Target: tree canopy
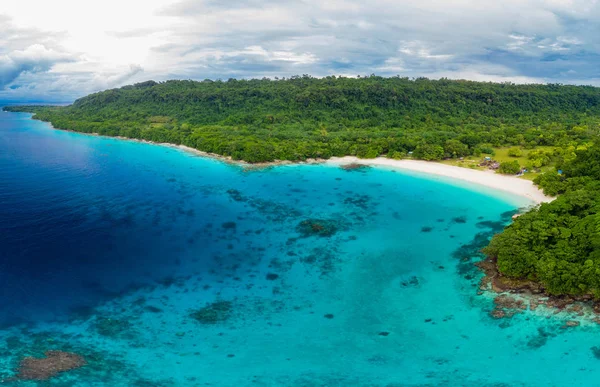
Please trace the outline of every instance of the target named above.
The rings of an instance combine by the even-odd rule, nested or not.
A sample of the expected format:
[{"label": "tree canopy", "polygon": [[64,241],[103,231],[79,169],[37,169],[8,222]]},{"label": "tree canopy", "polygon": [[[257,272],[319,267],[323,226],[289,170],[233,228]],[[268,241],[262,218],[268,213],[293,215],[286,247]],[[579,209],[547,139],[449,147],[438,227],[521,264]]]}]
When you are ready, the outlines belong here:
[{"label": "tree canopy", "polygon": [[493,147],[508,146],[565,145],[573,141],[589,140],[597,133],[600,122],[600,89],[586,86],[520,85],[447,80],[412,79],[396,77],[386,78],[375,76],[357,78],[296,76],[288,79],[272,80],[185,81],[145,82],[92,94],[64,107],[21,106],[5,108],[12,111],[26,111],[35,113],[35,118],[51,122],[55,128],[186,145],[201,150],[251,162],[286,160],[352,155],[365,158],[383,155],[400,158],[414,151],[413,157],[429,160],[476,155]]},{"label": "tree canopy", "polygon": [[555,200],[520,216],[500,234],[494,237],[484,252],[496,258],[499,271],[509,277],[532,280],[541,283],[550,294],[559,295],[567,294],[572,295],[590,294],[600,298],[600,144],[576,152],[576,158],[561,165],[563,173],[548,172],[538,177],[536,182],[549,194],[562,194]]}]

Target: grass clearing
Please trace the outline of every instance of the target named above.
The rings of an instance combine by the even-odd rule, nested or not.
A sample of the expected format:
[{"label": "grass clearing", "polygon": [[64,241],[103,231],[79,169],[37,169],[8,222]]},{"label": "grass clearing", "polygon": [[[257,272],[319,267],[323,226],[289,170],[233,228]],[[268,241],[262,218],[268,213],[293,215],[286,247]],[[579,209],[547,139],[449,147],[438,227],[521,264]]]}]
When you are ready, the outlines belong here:
[{"label": "grass clearing", "polygon": [[[550,146],[539,146],[532,149],[525,149],[518,147],[504,147],[494,148],[495,155],[494,156],[483,154],[479,157],[471,156],[461,159],[449,159],[441,161],[444,164],[480,170],[486,170],[487,168],[479,166],[485,157],[490,157],[495,161],[500,163],[504,162],[517,160],[522,167],[527,167],[530,162],[528,156],[531,151],[538,151],[540,150],[552,153],[556,147]],[[554,166],[553,161],[548,165],[543,167],[536,171],[529,171],[520,176],[522,179],[532,180],[541,173],[551,170]],[[509,156],[509,150],[515,148],[521,150],[521,155],[517,157]]]}]

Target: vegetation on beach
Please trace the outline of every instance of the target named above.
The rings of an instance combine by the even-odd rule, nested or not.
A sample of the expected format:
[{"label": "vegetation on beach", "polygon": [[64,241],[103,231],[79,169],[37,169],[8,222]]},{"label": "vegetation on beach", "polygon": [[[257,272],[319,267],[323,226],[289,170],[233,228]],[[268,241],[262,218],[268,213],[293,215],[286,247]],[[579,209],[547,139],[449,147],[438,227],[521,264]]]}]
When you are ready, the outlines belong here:
[{"label": "vegetation on beach", "polygon": [[600,299],[600,144],[576,152],[575,159],[560,164],[562,175],[555,172],[548,172],[536,178],[535,182],[541,186],[548,195],[561,195],[553,202],[544,204],[520,216],[501,233],[496,235],[484,252],[496,259],[499,271],[504,275],[511,278],[526,279],[540,283],[550,295],[591,295]]},{"label": "vegetation on beach", "polygon": [[[575,151],[584,149],[589,145],[587,141],[583,141],[578,143],[573,143],[563,146],[536,146],[535,148],[515,147],[494,147],[490,149],[487,154],[496,162],[500,164],[510,162],[514,164],[518,163],[519,169],[514,168],[504,173],[513,174],[524,170],[523,178],[533,180],[545,172],[556,170],[556,166],[575,157]],[[442,163],[450,165],[483,170],[487,168],[481,165],[482,160],[482,156],[469,156],[460,159],[454,158],[442,160]]]},{"label": "vegetation on beach", "polygon": [[465,81],[372,77],[356,78],[296,76],[288,79],[272,80],[184,81],[146,82],[93,94],[75,101],[71,106],[59,107],[21,106],[4,110],[34,112],[35,118],[51,122],[55,128],[184,145],[200,150],[251,162],[264,162],[276,160],[298,160],[350,155],[367,158],[385,155],[391,158],[411,157],[426,160],[456,159],[481,156],[503,147],[529,150],[540,146],[566,149],[593,139],[600,123],[600,89],[580,86],[498,84]]},{"label": "vegetation on beach", "polygon": [[501,162],[498,170],[500,173],[507,174],[517,174],[521,170],[521,166],[517,160]]}]

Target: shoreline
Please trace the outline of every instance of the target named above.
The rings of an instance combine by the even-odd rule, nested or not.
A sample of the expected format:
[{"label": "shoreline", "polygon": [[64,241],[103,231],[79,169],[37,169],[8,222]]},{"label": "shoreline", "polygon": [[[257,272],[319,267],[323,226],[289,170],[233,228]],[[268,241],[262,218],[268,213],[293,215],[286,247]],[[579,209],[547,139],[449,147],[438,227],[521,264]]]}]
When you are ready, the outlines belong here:
[{"label": "shoreline", "polygon": [[487,257],[475,264],[484,275],[480,278],[478,296],[488,292],[493,298],[494,308],[488,313],[495,319],[509,318],[526,310],[534,311],[539,308],[546,308],[555,315],[562,312],[566,312],[569,320],[560,328],[578,327],[582,321],[600,324],[600,303],[592,294],[574,295],[553,295],[548,293],[540,283],[524,279],[512,279],[501,274],[494,259]]},{"label": "shoreline", "polygon": [[133,139],[138,141],[175,148],[204,157],[208,157],[232,164],[242,166],[249,169],[288,165],[328,165],[341,166],[355,165],[390,168],[397,170],[416,172],[435,176],[439,176],[462,181],[493,189],[517,196],[523,197],[531,201],[536,205],[553,201],[555,197],[546,196],[532,181],[519,178],[515,176],[503,175],[490,170],[484,171],[448,165],[440,163],[421,160],[403,159],[397,160],[384,157],[379,157],[372,159],[361,159],[355,156],[333,157],[329,159],[308,159],[304,161],[277,161],[261,163],[248,163],[244,161],[233,160],[229,157],[203,152],[187,146],[164,143],[157,143]]},{"label": "shoreline", "polygon": [[[87,133],[55,128],[50,122],[43,121],[52,129],[116,140],[122,140],[167,147],[200,157],[208,158],[249,170],[257,170],[269,167],[303,165],[326,165],[338,167],[353,166],[376,167],[420,173],[425,175],[442,177],[451,180],[461,181],[488,188],[530,200],[536,205],[549,202],[557,198],[547,196],[529,180],[521,179],[515,176],[503,175],[490,170],[484,171],[449,165],[430,161],[406,159],[395,160],[384,157],[379,157],[372,159],[361,159],[355,156],[333,157],[329,159],[309,159],[302,161],[276,160],[271,162],[251,163],[241,160],[235,160],[230,157],[206,152],[182,144],[162,143],[119,136],[107,136],[96,133]],[[507,294],[523,297],[531,310],[543,305],[560,311],[569,310],[576,303],[591,303],[592,320],[600,325],[600,304],[596,305],[589,296],[575,297],[564,296],[560,297],[549,295],[536,283],[525,281],[511,281],[501,276],[495,263],[488,257],[475,264],[484,275],[480,284],[480,292],[487,290],[492,292],[502,302],[495,302],[496,307],[490,314],[495,318],[510,317],[524,307],[520,300],[515,308],[514,300],[505,299]],[[583,315],[577,307],[573,312]]]},{"label": "shoreline", "polygon": [[502,175],[491,171],[483,171],[448,165],[441,163],[421,160],[403,159],[397,160],[384,157],[379,157],[372,159],[361,159],[355,156],[334,157],[327,159],[308,159],[304,161],[297,161],[279,160],[261,163],[249,163],[242,160],[235,160],[230,157],[206,152],[182,144],[160,143],[146,140],[130,138],[119,136],[107,136],[96,133],[87,133],[64,129],[55,128],[52,123],[39,120],[49,125],[52,129],[100,137],[130,141],[169,147],[199,156],[213,159],[234,165],[241,166],[247,169],[255,169],[287,165],[317,165],[321,164],[339,166],[345,166],[353,164],[389,168],[426,174],[434,176],[439,176],[470,183],[528,199],[536,205],[553,201],[556,198],[547,196],[529,180],[520,179],[515,176]]},{"label": "shoreline", "polygon": [[482,186],[529,199],[537,205],[538,204],[549,202],[556,198],[547,196],[529,180],[520,179],[514,176],[509,176],[496,173],[492,171],[483,171],[448,165],[436,162],[432,162],[421,160],[412,160],[406,159],[398,160],[381,157],[373,159],[360,159],[353,156],[347,156],[340,158],[332,158],[326,161],[327,164],[337,165],[360,164],[358,165],[388,167],[394,169],[416,172],[431,175],[446,177],[454,180],[458,180]]}]

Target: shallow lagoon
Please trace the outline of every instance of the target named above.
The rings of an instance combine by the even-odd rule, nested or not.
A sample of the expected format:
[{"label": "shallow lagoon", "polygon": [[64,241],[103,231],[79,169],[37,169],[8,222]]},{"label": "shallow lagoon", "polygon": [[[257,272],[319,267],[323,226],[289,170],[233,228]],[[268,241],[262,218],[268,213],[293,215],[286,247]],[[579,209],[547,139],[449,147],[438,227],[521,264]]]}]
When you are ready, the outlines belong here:
[{"label": "shallow lagoon", "polygon": [[[51,130],[46,124],[30,120],[29,115],[0,113],[0,262],[1,378],[9,378],[23,355],[38,355],[51,348],[84,354],[89,365],[51,380],[49,386],[475,386],[596,385],[600,372],[593,348],[600,345],[599,331],[593,324],[562,330],[566,316],[552,316],[540,309],[497,321],[489,316],[493,299],[477,293],[480,274],[473,264],[479,247],[508,220],[515,209],[529,204],[525,200],[424,176],[371,168],[349,171],[334,166],[300,165],[250,171],[171,148]],[[4,385],[36,385],[32,382],[8,382]]]}]

